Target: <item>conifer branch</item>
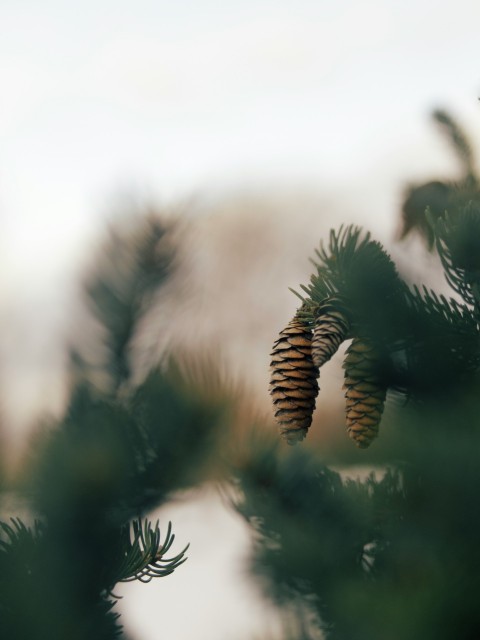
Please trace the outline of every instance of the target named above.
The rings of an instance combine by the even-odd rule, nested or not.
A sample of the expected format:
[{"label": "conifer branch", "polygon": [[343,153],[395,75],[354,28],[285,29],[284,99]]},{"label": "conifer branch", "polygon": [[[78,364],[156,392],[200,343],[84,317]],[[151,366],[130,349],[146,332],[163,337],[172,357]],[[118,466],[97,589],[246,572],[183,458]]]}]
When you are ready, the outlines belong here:
[{"label": "conifer branch", "polygon": [[[388,388],[416,399],[439,388],[458,385],[480,367],[479,313],[473,313],[468,305],[478,305],[476,298],[480,289],[480,209],[471,203],[455,217],[433,220],[439,253],[449,282],[465,301],[464,305],[428,289],[409,288],[399,276],[393,262],[380,243],[354,225],[330,231],[328,247],[321,243],[313,263],[316,269],[308,286],[301,286],[306,295],[296,315],[306,331],[313,331],[313,341],[306,354],[319,368],[335,354],[342,342],[349,338],[368,344],[375,355],[375,373],[366,366],[357,374],[346,377],[347,420],[362,436],[361,446],[368,446],[377,432]],[[300,397],[297,379],[300,374],[300,366],[283,358],[282,353],[278,354],[279,362],[272,362],[272,381],[271,393],[276,409],[279,401],[295,404],[279,386],[291,389]],[[351,371],[350,360],[357,362],[361,355],[351,352],[347,359]],[[309,404],[308,425],[311,421],[312,408]],[[282,423],[282,418],[276,410],[277,422]],[[281,376],[276,369],[282,366]]]},{"label": "conifer branch", "polygon": [[[134,233],[118,228],[112,228],[103,248],[102,258],[95,272],[86,287],[89,307],[103,328],[107,352],[106,363],[103,364],[111,378],[113,389],[116,390],[131,377],[131,368],[129,348],[138,327],[138,322],[150,303],[155,292],[169,274],[172,257],[170,251],[165,242],[168,227],[165,223],[151,215],[144,218]],[[74,353],[74,357],[81,362],[82,354]]]},{"label": "conifer branch", "polygon": [[331,229],[328,247],[321,243],[320,248],[315,250],[317,260],[312,260],[316,270],[307,286],[301,285],[302,290],[307,294],[308,298],[297,294],[304,302],[303,315],[305,320],[315,321],[317,308],[328,298],[336,295],[342,297],[352,308],[370,306],[370,300],[365,305],[364,294],[370,290],[372,295],[378,298],[393,297],[399,292],[401,285],[395,266],[381,245],[371,239],[370,233],[365,233],[358,227],[352,225],[345,227],[341,226],[338,232]]},{"label": "conifer branch", "polygon": [[449,113],[442,109],[435,109],[432,114],[433,119],[442,127],[450,142],[454,150],[464,166],[467,176],[474,177],[474,155],[473,150],[464,131],[461,127]]},{"label": "conifer branch", "polygon": [[480,209],[478,204],[471,201],[455,214],[446,213],[443,218],[431,223],[434,227],[436,242],[436,247],[444,269],[445,276],[452,289],[464,299],[466,303],[475,307],[479,306],[478,289],[480,285]]},{"label": "conifer branch", "polygon": [[112,586],[117,582],[128,582],[136,580],[146,583],[157,577],[164,577],[171,574],[175,569],[187,560],[185,554],[189,546],[188,544],[179,554],[169,558],[165,557],[172,546],[175,539],[170,521],[163,543],[161,540],[161,534],[158,520],[154,526],[147,520],[136,519],[130,524],[123,526],[120,533],[115,567],[116,573]]},{"label": "conifer branch", "polygon": [[26,526],[20,518],[11,517],[10,524],[0,520],[0,536],[3,534],[3,539],[0,537],[0,553],[11,553],[20,549],[23,559],[27,559],[22,550],[26,550],[32,547],[38,541],[44,530],[42,523],[36,519],[32,528]]},{"label": "conifer branch", "polygon": [[[119,533],[111,542],[110,549],[111,553],[105,559],[107,566],[98,568],[99,575],[104,575],[103,581],[107,584],[105,591],[110,594],[115,584],[119,582],[128,582],[136,580],[146,583],[157,577],[166,577],[187,560],[185,554],[189,545],[173,557],[166,557],[173,545],[176,536],[172,533],[172,526],[169,521],[165,537],[162,543],[159,520],[154,525],[148,520],[139,518],[120,527]],[[39,521],[35,521],[33,528],[27,527],[20,518],[11,518],[11,524],[0,521],[0,548],[0,568],[6,561],[1,557],[11,556],[13,561],[23,564],[26,572],[31,575],[41,566],[39,559],[43,553],[41,546],[47,531],[46,526]]]}]

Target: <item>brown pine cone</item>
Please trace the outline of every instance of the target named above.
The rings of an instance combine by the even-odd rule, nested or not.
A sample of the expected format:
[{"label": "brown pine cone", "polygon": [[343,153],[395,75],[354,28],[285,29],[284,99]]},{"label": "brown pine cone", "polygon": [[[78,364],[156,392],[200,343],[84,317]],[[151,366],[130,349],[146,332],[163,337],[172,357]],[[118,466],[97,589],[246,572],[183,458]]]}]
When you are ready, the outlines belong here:
[{"label": "brown pine cone", "polygon": [[385,403],[387,389],[382,383],[376,370],[377,356],[370,342],[360,338],[355,338],[347,350],[344,363],[345,375],[344,385],[346,401],[346,419],[348,434],[360,448],[367,448],[378,434],[378,430]]},{"label": "brown pine cone", "polygon": [[320,306],[313,333],[312,348],[312,356],[314,364],[319,368],[329,360],[336,352],[341,344],[345,339],[349,331],[350,322],[337,297],[327,298]]},{"label": "brown pine cone", "polygon": [[312,333],[309,327],[296,316],[281,333],[273,347],[271,366],[271,372],[270,393],[273,399],[275,416],[280,426],[281,433],[290,444],[303,440],[311,424],[315,401],[319,389],[317,380],[318,374],[318,368],[313,364],[311,352]]}]

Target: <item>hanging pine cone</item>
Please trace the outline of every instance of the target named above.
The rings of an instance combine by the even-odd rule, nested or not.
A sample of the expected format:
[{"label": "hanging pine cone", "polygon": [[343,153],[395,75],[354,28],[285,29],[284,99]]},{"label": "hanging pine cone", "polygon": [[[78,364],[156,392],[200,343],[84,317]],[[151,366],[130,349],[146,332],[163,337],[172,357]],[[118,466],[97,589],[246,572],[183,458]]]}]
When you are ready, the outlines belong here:
[{"label": "hanging pine cone", "polygon": [[383,411],[386,394],[386,387],[382,383],[376,370],[378,362],[378,358],[372,345],[366,340],[359,338],[355,338],[347,350],[344,364],[345,374],[346,419],[348,434],[360,448],[367,448],[378,434],[378,427]]},{"label": "hanging pine cone", "polygon": [[274,345],[272,354],[270,392],[274,403],[275,416],[281,427],[281,432],[290,444],[302,440],[305,436],[312,421],[312,416],[315,405],[315,400],[319,389],[317,380],[318,370],[313,363],[311,353],[312,334],[310,328],[296,316],[281,333]]},{"label": "hanging pine cone", "polygon": [[345,339],[349,331],[350,323],[340,300],[336,297],[331,297],[326,299],[319,307],[313,334],[312,347],[312,356],[314,364],[319,368],[329,360],[336,352],[339,346]]}]

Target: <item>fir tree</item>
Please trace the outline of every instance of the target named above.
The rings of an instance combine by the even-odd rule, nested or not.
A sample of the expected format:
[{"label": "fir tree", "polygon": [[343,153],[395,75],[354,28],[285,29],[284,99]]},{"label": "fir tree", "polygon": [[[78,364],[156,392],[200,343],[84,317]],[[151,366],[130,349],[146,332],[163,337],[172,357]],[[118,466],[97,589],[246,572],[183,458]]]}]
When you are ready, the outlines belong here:
[{"label": "fir tree", "polygon": [[71,347],[71,399],[61,422],[46,425],[36,433],[22,481],[8,488],[29,515],[26,522],[15,515],[0,523],[0,638],[108,640],[123,634],[115,609],[115,586],[120,582],[138,580],[145,582],[172,574],[185,560],[188,543],[183,534],[177,542],[171,523],[150,522],[147,512],[167,501],[174,491],[193,485],[199,480],[205,453],[209,451],[220,409],[213,401],[206,401],[182,380],[177,367],[166,364],[152,371],[143,381],[135,385],[132,381],[133,366],[131,348],[142,315],[148,310],[172,268],[172,252],[168,242],[170,226],[154,215],[145,217],[129,227],[114,227],[88,280],[86,298],[97,322],[95,335],[81,335]]},{"label": "fir tree", "polygon": [[[416,228],[437,252],[453,294],[451,298],[405,283],[384,248],[358,227],[345,227],[331,233],[328,243],[322,243],[313,261],[315,269],[309,284],[302,286],[297,316],[310,331],[320,326],[316,360],[321,368],[343,340],[352,340],[345,356],[345,427],[356,444],[367,451],[341,451],[328,455],[302,444],[286,451],[277,443],[257,444],[251,457],[236,472],[242,493],[236,504],[257,533],[251,569],[262,581],[267,593],[290,614],[287,638],[316,638],[319,631],[331,640],[473,640],[480,637],[479,581],[480,577],[480,511],[477,504],[480,481],[479,369],[480,363],[480,199],[471,149],[457,124],[443,112],[436,112],[435,119],[445,126],[466,167],[465,180],[447,185],[448,197],[430,202],[428,198],[418,207],[404,209],[404,234]],[[364,480],[348,479],[350,464],[377,468]],[[426,185],[415,188],[424,195],[431,194]]]}]

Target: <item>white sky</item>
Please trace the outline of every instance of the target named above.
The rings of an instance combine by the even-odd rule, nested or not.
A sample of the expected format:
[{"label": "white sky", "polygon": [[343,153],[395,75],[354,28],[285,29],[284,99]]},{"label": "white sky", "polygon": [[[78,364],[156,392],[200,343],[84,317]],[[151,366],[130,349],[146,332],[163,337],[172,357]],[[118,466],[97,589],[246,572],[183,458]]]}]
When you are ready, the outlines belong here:
[{"label": "white sky", "polygon": [[[167,200],[238,184],[293,181],[322,187],[333,184],[344,189],[351,183],[366,180],[375,188],[375,171],[390,165],[413,176],[424,164],[442,167],[425,117],[433,106],[448,106],[478,132],[480,119],[480,3],[473,0],[440,2],[432,0],[294,0],[181,0],[167,2],[160,0],[84,0],[80,3],[50,0],[0,0],[0,264],[7,276],[0,280],[4,303],[0,316],[10,342],[0,345],[1,353],[14,360],[17,348],[30,348],[26,337],[33,316],[47,334],[53,324],[41,324],[41,304],[52,306],[59,289],[66,290],[76,261],[86,251],[96,222],[103,216],[113,193],[126,188]],[[195,628],[195,638],[225,639],[225,627],[202,634]],[[171,611],[172,639],[188,640],[193,632],[174,633],[177,612]],[[235,625],[246,614],[243,608],[227,605]],[[190,613],[193,627],[206,614],[192,603]],[[198,583],[204,608],[210,584]],[[162,611],[162,629],[166,628],[169,611]],[[215,607],[215,590],[209,599]]]},{"label": "white sky", "polygon": [[469,0],[438,2],[427,0],[380,1],[324,0],[287,2],[260,0],[181,0],[176,2],[87,0],[77,7],[66,1],[1,0],[0,7],[0,209],[9,267],[30,279],[29,267],[23,264],[26,249],[42,259],[44,271],[62,264],[118,188],[138,189],[165,199],[218,187],[228,183],[269,180],[303,180],[319,184],[343,181],[397,150],[426,127],[425,115],[432,106],[446,104],[474,117],[479,116],[476,100],[480,87],[478,28],[480,21],[480,4]]}]

